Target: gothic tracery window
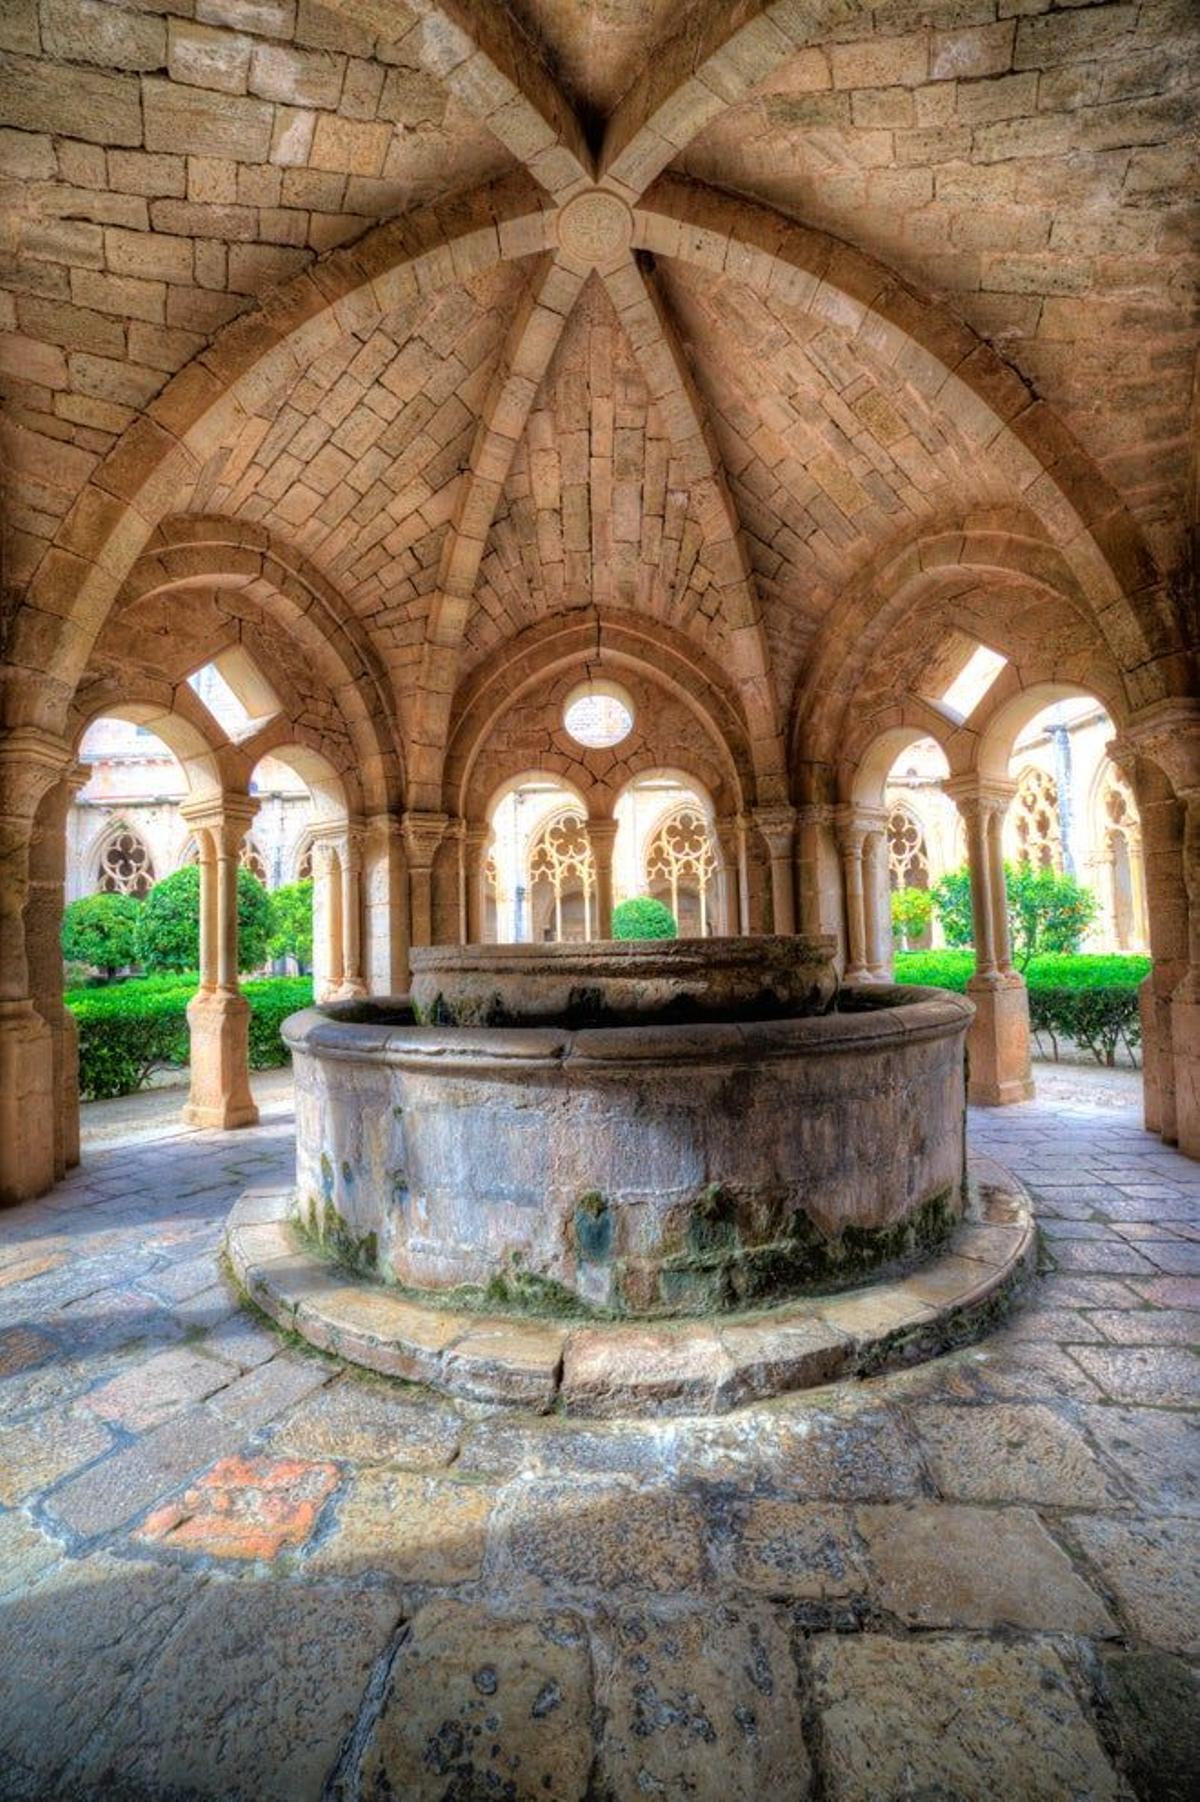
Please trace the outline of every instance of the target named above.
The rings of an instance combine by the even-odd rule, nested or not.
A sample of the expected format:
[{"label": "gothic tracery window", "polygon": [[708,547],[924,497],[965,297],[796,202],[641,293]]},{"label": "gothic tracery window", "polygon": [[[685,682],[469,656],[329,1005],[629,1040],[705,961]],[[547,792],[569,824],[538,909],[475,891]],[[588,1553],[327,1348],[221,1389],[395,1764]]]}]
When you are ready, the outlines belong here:
[{"label": "gothic tracery window", "polygon": [[123,826],[107,840],[100,854],[98,869],[98,890],[102,892],[144,897],[155,882],[153,865],[148,850],[138,835]]},{"label": "gothic tracery window", "polygon": [[707,936],[709,931],[711,885],[717,869],[717,862],[705,815],[695,806],[685,804],[676,808],[659,824],[646,850],[645,877],[650,893],[665,901],[682,930],[685,924],[691,929],[693,922],[684,920],[682,912],[690,912],[689,903],[694,903],[697,916],[695,927],[699,936]]},{"label": "gothic tracery window", "polygon": [[1100,787],[1096,863],[1106,880],[1101,891],[1109,912],[1108,926],[1119,950],[1126,951],[1145,942],[1144,887],[1140,820],[1132,789],[1115,765],[1107,764]]},{"label": "gothic tracery window", "polygon": [[1062,870],[1063,854],[1057,785],[1050,773],[1031,765],[1018,777],[1017,792],[1011,804],[1009,819],[1016,859],[1035,868]]},{"label": "gothic tracery window", "polygon": [[922,827],[916,817],[905,808],[896,807],[890,812],[887,823],[889,886],[893,891],[908,888],[927,889],[929,885],[929,867],[927,847]]},{"label": "gothic tracery window", "polygon": [[266,863],[259,849],[252,839],[248,838],[243,841],[239,857],[240,866],[248,870],[266,887],[268,881]]},{"label": "gothic tracery window", "polygon": [[[543,930],[545,937],[561,943],[565,938],[590,940],[595,880],[595,869],[584,816],[578,809],[566,809],[550,817],[540,829],[530,848],[529,877],[531,891],[541,884],[548,884],[552,907],[552,924],[549,916]],[[582,920],[578,917],[582,900]]]}]

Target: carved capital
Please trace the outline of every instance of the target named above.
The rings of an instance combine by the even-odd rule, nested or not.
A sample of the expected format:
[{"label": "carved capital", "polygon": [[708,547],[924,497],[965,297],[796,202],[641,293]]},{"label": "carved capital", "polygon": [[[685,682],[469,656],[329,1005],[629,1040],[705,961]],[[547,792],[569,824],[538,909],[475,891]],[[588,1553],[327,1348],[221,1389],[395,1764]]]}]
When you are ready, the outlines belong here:
[{"label": "carved capital", "polygon": [[236,793],[203,797],[181,803],[179,809],[181,817],[196,831],[210,834],[219,856],[237,857],[251,824],[259,811],[260,803],[256,798]]},{"label": "carved capital", "polygon": [[1131,717],[1120,740],[1132,747],[1136,754],[1149,758],[1163,770],[1181,801],[1200,792],[1200,699],[1191,697],[1173,697],[1142,709]]},{"label": "carved capital", "polygon": [[793,850],[796,821],[796,810],[790,806],[775,806],[754,809],[753,819],[772,859],[790,856]]},{"label": "carved capital", "polygon": [[402,827],[407,855],[411,867],[420,870],[429,870],[449,824],[449,817],[443,813],[408,811],[402,817]]},{"label": "carved capital", "polygon": [[945,780],[942,785],[943,792],[953,801],[964,819],[968,821],[979,814],[985,821],[993,813],[1005,814],[1016,792],[1017,784],[1013,781],[981,777],[975,773]]},{"label": "carved capital", "polygon": [[586,824],[587,837],[593,856],[598,861],[611,860],[618,831],[618,823],[614,820],[588,820]]},{"label": "carved capital", "polygon": [[31,822],[44,795],[73,763],[70,747],[54,735],[36,726],[22,726],[6,732],[0,740],[0,815]]}]

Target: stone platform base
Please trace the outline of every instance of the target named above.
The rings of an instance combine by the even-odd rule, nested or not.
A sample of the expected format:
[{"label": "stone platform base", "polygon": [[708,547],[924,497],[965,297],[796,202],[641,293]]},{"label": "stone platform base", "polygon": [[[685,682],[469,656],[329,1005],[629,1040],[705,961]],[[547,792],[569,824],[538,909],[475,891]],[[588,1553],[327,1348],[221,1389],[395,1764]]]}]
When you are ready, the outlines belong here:
[{"label": "stone platform base", "polygon": [[428,1385],[449,1395],[482,1402],[594,1416],[722,1413],[751,1401],[924,1360],[979,1337],[993,1325],[1035,1265],[1035,1234],[1029,1197],[1015,1178],[988,1158],[971,1158],[968,1210],[940,1256],[891,1280],[742,1315],[664,1323],[545,1320],[516,1314],[453,1311],[417,1302],[318,1255],[294,1228],[289,1190],[247,1190],[230,1212],[223,1243],[235,1280],[260,1310],[313,1345],[369,1370]]}]

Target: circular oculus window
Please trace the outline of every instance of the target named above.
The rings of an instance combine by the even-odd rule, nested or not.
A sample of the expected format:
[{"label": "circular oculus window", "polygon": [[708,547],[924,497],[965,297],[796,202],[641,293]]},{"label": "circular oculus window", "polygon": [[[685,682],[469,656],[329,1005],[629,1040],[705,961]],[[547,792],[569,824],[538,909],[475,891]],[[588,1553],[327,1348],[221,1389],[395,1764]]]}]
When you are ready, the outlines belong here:
[{"label": "circular oculus window", "polygon": [[634,725],[634,708],[632,699],[625,690],[612,682],[590,681],[579,685],[567,696],[563,710],[563,723],[568,734],[579,744],[592,749],[606,749],[616,745],[628,736]]}]

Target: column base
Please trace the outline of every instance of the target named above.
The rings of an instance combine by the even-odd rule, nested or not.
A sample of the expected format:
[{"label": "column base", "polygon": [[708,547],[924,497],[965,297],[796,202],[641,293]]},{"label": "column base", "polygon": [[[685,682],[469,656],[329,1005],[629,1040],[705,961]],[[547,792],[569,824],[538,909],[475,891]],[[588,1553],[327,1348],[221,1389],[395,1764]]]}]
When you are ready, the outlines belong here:
[{"label": "column base", "polygon": [[259,1113],[249,1090],[248,1059],[249,1004],[241,994],[201,993],[194,996],[187,1009],[190,1037],[190,1095],[182,1115],[185,1125],[226,1130],[258,1123]]},{"label": "column base", "polygon": [[0,1002],[0,1205],[13,1205],[45,1193],[55,1182],[55,1112],[53,1042],[50,1028],[28,1001]]},{"label": "column base", "polygon": [[968,1035],[969,1082],[968,1099],[972,1104],[992,1106],[1012,1105],[1032,1098],[1034,1091],[1031,1067],[1031,1046],[1027,989],[1023,980],[1015,972],[970,979],[966,992],[977,1010]]},{"label": "column base", "polygon": [[1171,1002],[1171,1048],[1174,1070],[1176,1144],[1179,1150],[1191,1158],[1200,1159],[1200,973],[1190,970],[1174,992]]}]

